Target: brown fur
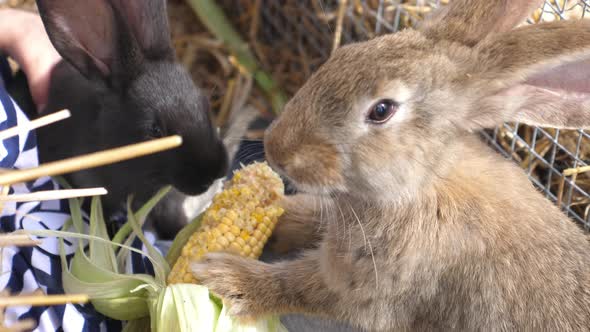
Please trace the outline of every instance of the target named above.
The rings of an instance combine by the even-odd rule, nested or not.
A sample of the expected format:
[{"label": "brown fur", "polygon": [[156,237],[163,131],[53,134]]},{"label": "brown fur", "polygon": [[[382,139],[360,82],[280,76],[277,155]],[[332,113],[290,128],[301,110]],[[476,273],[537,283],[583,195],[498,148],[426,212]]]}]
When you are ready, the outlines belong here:
[{"label": "brown fur", "polygon": [[535,9],[541,6],[544,0],[495,0],[493,1],[454,1],[425,21],[421,29],[425,35],[434,40],[445,40],[463,43],[469,46],[474,46],[489,34],[502,32],[510,30],[516,25],[524,21],[525,17]]},{"label": "brown fur", "polygon": [[[550,124],[557,127],[590,126],[590,87],[575,77],[556,77],[556,67],[570,66],[590,72],[590,25],[583,23],[556,23],[507,31],[519,21],[536,1],[478,1],[454,0],[448,10],[436,16],[419,31],[410,30],[339,48],[302,88],[267,132],[266,145],[269,162],[308,194],[286,199],[287,212],[275,232],[276,248],[307,247],[298,259],[269,264],[224,254],[212,254],[192,267],[197,278],[227,302],[233,315],[245,317],[296,312],[342,320],[368,330],[399,331],[453,330],[472,331],[590,331],[590,244],[583,231],[533,188],[526,176],[515,164],[501,158],[468,131],[510,120]],[[364,120],[371,105],[383,98],[393,99],[400,105],[395,115],[385,124],[375,125]],[[528,49],[535,44],[535,54]]]},{"label": "brown fur", "polygon": [[297,194],[297,195],[286,197],[281,204],[285,212],[281,217],[281,221],[275,229],[267,245],[271,247],[274,252],[279,253],[286,253],[294,249],[310,248],[316,246],[321,239],[322,234],[326,226],[322,223],[324,210],[328,213],[331,209],[330,201],[325,201],[320,197],[315,197],[303,194]]}]

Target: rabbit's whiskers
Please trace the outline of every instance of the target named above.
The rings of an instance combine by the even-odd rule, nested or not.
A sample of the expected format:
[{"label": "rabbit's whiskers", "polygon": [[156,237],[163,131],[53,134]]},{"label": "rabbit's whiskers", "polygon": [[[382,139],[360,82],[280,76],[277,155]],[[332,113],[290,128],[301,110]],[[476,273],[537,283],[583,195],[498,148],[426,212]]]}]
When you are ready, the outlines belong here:
[{"label": "rabbit's whiskers", "polygon": [[374,255],[374,252],[371,243],[369,239],[366,235],[364,228],[356,212],[348,200],[347,199],[347,203],[356,220],[357,221],[362,233],[365,243],[365,251],[367,246],[367,244],[369,249],[371,256],[375,274],[375,286],[377,290],[378,288],[378,271]]}]

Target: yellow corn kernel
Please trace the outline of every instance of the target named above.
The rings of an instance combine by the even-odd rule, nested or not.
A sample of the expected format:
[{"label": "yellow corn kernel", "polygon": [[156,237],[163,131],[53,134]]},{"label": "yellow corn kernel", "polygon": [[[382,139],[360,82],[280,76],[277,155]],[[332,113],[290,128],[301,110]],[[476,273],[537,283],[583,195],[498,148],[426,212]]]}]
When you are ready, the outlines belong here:
[{"label": "yellow corn kernel", "polygon": [[224,248],[225,248],[230,245],[228,244],[230,243],[228,239],[227,239],[223,236],[221,236],[217,238],[217,242]]},{"label": "yellow corn kernel", "polygon": [[211,252],[221,251],[223,248],[220,244],[216,243],[212,243],[208,246],[208,250]]},{"label": "yellow corn kernel", "polygon": [[242,247],[235,242],[234,242],[232,243],[231,243],[229,248],[231,252],[235,253],[236,254],[240,254],[241,250],[242,252]]},{"label": "yellow corn kernel", "polygon": [[230,210],[226,213],[225,217],[226,217],[232,221],[236,221],[234,220],[238,219],[238,215],[234,210]]},{"label": "yellow corn kernel", "polygon": [[245,257],[258,258],[279,217],[284,212],[277,204],[284,192],[283,183],[276,173],[271,170],[266,163],[255,163],[235,172],[232,179],[226,183],[225,189],[214,197],[212,203],[203,215],[200,229],[192,235],[182,250],[181,255],[173,267],[168,278],[168,283],[193,283],[197,282],[189,271],[189,262],[201,259],[207,252],[226,251]]},{"label": "yellow corn kernel", "polygon": [[226,216],[221,218],[221,223],[227,226],[233,225],[233,223],[232,219],[231,219]]},{"label": "yellow corn kernel", "polygon": [[230,227],[226,224],[221,224],[217,227],[219,227],[220,232],[224,234],[230,231]]},{"label": "yellow corn kernel", "polygon": [[217,228],[215,228],[211,230],[211,235],[215,238],[219,238],[217,237],[221,236],[221,231]]},{"label": "yellow corn kernel", "polygon": [[232,233],[228,232],[225,234],[225,238],[231,243],[235,242],[236,238]]},{"label": "yellow corn kernel", "polygon": [[238,226],[234,225],[232,225],[231,227],[230,225],[230,229],[231,235],[232,233],[235,237],[239,237],[241,232],[241,230]]},{"label": "yellow corn kernel", "polygon": [[242,187],[240,191],[240,194],[244,196],[248,196],[252,194],[252,191],[247,187]]},{"label": "yellow corn kernel", "polygon": [[263,215],[263,214],[257,212],[253,212],[255,213],[252,213],[252,216],[257,223],[263,222],[262,221],[264,216]]},{"label": "yellow corn kernel", "polygon": [[250,237],[250,233],[249,235],[248,232],[244,230],[242,230],[240,234],[240,236],[243,240],[247,241]]},{"label": "yellow corn kernel", "polygon": [[256,240],[260,241],[263,235],[261,231],[257,229],[253,231],[253,237],[257,239]]},{"label": "yellow corn kernel", "polygon": [[256,237],[252,236],[251,238],[250,236],[248,243],[250,246],[254,246],[258,243],[258,239]]},{"label": "yellow corn kernel", "polygon": [[185,283],[191,283],[194,278],[191,273],[185,273],[183,277],[184,284]]},{"label": "yellow corn kernel", "polygon": [[246,243],[243,239],[244,238],[239,237],[238,236],[234,242],[241,247],[243,247],[247,244]]}]

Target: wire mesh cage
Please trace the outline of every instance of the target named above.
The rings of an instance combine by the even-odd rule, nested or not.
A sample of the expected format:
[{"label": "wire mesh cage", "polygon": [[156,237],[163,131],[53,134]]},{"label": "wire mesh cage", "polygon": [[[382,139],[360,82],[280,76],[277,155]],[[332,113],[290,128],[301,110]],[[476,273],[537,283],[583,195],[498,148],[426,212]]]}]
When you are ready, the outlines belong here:
[{"label": "wire mesh cage", "polygon": [[[415,25],[436,8],[453,0],[245,0],[220,0],[223,9],[248,43],[263,67],[271,73],[288,95],[294,94],[316,68],[328,58],[333,48],[343,44],[365,40],[381,34],[391,33]],[[569,216],[583,225],[586,229],[590,229],[590,176],[583,167],[590,164],[590,135],[583,130],[573,131],[529,127],[518,123],[507,123],[492,130],[483,131],[481,136],[502,154],[520,165],[535,185],[550,199],[559,205]],[[535,10],[523,24],[533,24],[546,21],[583,19],[590,16],[590,0],[546,0],[542,7]]]},{"label": "wire mesh cage", "polygon": [[[583,130],[558,130],[550,128],[540,128],[507,123],[490,131],[483,132],[483,136],[499,151],[519,164],[527,173],[532,182],[549,198],[558,204],[570,217],[579,222],[588,230],[590,226],[590,178],[587,173],[580,172],[590,161],[590,136]],[[525,24],[532,24],[544,21],[583,19],[589,17],[590,3],[585,0],[576,1],[548,0],[537,10],[530,17]]]}]

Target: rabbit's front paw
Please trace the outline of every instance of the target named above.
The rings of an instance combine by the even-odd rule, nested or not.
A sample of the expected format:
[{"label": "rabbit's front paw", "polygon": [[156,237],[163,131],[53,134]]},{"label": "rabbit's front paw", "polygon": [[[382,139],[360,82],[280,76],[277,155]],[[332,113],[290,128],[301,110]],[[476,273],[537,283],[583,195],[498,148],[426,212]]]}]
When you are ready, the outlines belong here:
[{"label": "rabbit's front paw", "polygon": [[298,220],[285,218],[279,221],[268,242],[268,246],[272,252],[279,254],[285,254],[292,251],[304,249],[313,245],[312,240],[313,242],[312,236],[309,235],[310,231],[309,226],[305,223]]},{"label": "rabbit's front paw", "polygon": [[319,228],[319,223],[315,220],[313,215],[301,215],[287,211],[279,220],[269,240],[268,245],[272,252],[282,254],[297,250],[312,248],[317,246],[321,238],[321,234]]},{"label": "rabbit's front paw", "polygon": [[269,309],[267,305],[270,301],[264,297],[265,292],[261,292],[262,287],[268,286],[270,281],[263,280],[271,276],[264,274],[267,269],[267,265],[256,260],[243,258],[236,255],[221,253],[208,253],[203,259],[191,264],[191,271],[199,283],[209,288],[210,292],[220,297],[229,309],[229,314],[243,321],[249,321],[268,313]]}]

